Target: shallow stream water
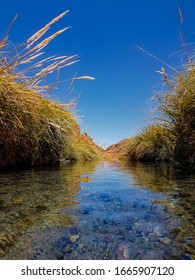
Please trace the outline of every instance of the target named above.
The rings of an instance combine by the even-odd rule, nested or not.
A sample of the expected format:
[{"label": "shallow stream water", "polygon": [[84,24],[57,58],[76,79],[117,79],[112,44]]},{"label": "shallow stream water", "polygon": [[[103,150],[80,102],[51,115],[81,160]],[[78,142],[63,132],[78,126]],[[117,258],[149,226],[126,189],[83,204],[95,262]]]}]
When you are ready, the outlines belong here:
[{"label": "shallow stream water", "polygon": [[137,164],[129,166],[117,163],[102,162],[98,163],[70,164],[56,168],[0,173],[0,259],[66,259],[71,260],[80,259],[122,259],[195,259],[195,176],[171,173],[166,166],[147,165]]}]

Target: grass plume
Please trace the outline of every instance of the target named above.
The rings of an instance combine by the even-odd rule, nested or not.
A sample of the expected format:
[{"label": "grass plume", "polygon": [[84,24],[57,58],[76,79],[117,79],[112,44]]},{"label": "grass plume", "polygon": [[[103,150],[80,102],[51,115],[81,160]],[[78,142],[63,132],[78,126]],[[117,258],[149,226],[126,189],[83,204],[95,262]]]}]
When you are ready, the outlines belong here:
[{"label": "grass plume", "polygon": [[180,71],[140,47],[137,47],[148,55],[162,63],[174,72],[169,76],[163,66],[159,72],[163,77],[167,89],[156,95],[158,102],[158,118],[154,123],[148,126],[140,133],[138,135],[128,139],[121,149],[120,158],[124,159],[127,161],[166,161],[181,169],[188,169],[195,170],[195,65],[191,53],[184,26],[183,16],[179,7],[178,9],[183,32],[182,43],[184,40],[187,51],[188,58],[186,63],[182,65]]},{"label": "grass plume", "polygon": [[[54,101],[44,98],[40,93],[47,93],[50,86],[42,83],[47,75],[51,74],[63,67],[70,66],[78,61],[77,55],[65,56],[55,56],[39,59],[43,54],[42,49],[47,46],[50,42],[69,28],[67,27],[58,31],[42,40],[42,38],[55,22],[63,18],[69,12],[67,10],[52,20],[28,39],[27,42],[21,44],[13,50],[10,50],[8,42],[7,44],[8,32],[0,42],[0,122],[0,167],[6,167],[22,165],[28,166],[46,164],[55,164],[67,159],[76,160],[87,160],[98,159],[100,155],[98,148],[89,138],[85,137],[81,134],[77,120],[71,111],[72,103],[62,105]],[[34,76],[28,75],[33,72]]]}]

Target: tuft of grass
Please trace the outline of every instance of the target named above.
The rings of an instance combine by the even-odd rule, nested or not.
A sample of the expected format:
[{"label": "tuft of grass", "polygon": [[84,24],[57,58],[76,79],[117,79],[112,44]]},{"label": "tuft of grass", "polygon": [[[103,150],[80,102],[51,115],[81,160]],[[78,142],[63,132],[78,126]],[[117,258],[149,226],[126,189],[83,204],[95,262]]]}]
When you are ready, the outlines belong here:
[{"label": "tuft of grass", "polygon": [[121,156],[121,158],[130,161],[167,161],[169,157],[170,152],[168,142],[168,132],[166,128],[161,125],[157,124],[153,124],[143,129],[141,133],[136,136],[133,137],[128,140]]},{"label": "tuft of grass", "polygon": [[172,154],[171,161],[172,161],[188,168],[191,167],[195,168],[195,70],[194,65],[190,65],[190,67],[188,66],[180,73],[176,76],[174,80],[172,81],[168,91],[158,96],[159,100],[159,104],[158,108],[161,115],[160,119],[164,126],[169,130],[169,134],[171,137],[171,142]]},{"label": "tuft of grass", "polygon": [[[67,56],[53,56],[40,59],[43,54],[43,49],[55,38],[67,30],[70,27],[66,27],[45,38],[42,38],[55,22],[63,18],[69,11],[65,11],[51,21],[38,31],[25,42],[12,50],[8,41],[8,31],[0,43],[0,167],[23,165],[55,164],[65,159],[95,159],[99,157],[97,150],[92,144],[84,141],[81,136],[80,130],[76,119],[71,110],[72,103],[62,105],[54,101],[44,98],[42,94],[47,94],[51,86],[44,84],[46,77],[64,67],[70,66],[78,61],[77,55]],[[81,75],[80,79],[93,79],[90,77]],[[14,24],[15,18],[10,27]],[[29,75],[34,72],[33,76]]]},{"label": "tuft of grass", "polygon": [[163,76],[167,89],[162,93],[157,95],[158,103],[158,109],[159,115],[157,123],[149,126],[137,136],[130,139],[128,144],[124,148],[121,157],[128,161],[169,161],[174,166],[184,169],[188,169],[195,170],[195,66],[193,58],[194,56],[190,49],[185,31],[182,12],[178,6],[178,8],[183,36],[182,40],[188,60],[186,64],[182,65],[180,72],[176,69],[150,53],[139,47],[143,51],[165,65],[175,72],[171,75],[167,74],[163,67],[160,72]]},{"label": "tuft of grass", "polygon": [[[176,167],[194,170],[195,166],[195,70],[194,65],[190,64],[185,66],[180,73],[176,74],[172,81],[164,79],[168,87],[168,89],[157,96],[158,100],[158,107],[159,115],[157,124],[152,124],[143,130],[140,134],[129,139],[121,154],[121,158],[127,161],[167,161]],[[167,73],[163,73],[164,76]]]}]

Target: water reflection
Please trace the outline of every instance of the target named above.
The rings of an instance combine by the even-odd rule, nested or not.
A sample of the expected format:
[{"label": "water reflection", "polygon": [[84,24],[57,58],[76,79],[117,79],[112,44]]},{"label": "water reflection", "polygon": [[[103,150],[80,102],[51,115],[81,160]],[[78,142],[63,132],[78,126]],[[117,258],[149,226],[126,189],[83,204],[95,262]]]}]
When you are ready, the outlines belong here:
[{"label": "water reflection", "polygon": [[167,193],[167,199],[165,200],[154,201],[154,203],[159,203],[163,205],[164,211],[169,213],[172,219],[176,217],[180,221],[177,227],[173,228],[166,236],[164,240],[165,243],[171,243],[172,245],[169,249],[170,253],[165,258],[178,259],[195,259],[195,204],[194,206],[195,198],[195,176],[183,173],[176,173],[165,164],[158,165],[154,166],[149,164],[136,163],[129,165],[125,165],[122,167],[126,170],[129,170],[129,173],[134,182],[135,185],[148,188],[155,192]]},{"label": "water reflection", "polygon": [[87,172],[94,172],[96,165],[94,162],[89,164],[80,166],[70,164],[60,168],[34,170],[23,172],[23,171],[4,174],[0,173],[0,257],[4,257],[17,258],[17,252],[15,252],[16,255],[12,256],[12,246],[19,241],[20,236],[26,233],[30,229],[37,226],[42,228],[46,227],[71,225],[74,222],[69,217],[62,214],[60,210],[67,207],[69,208],[73,207],[77,203],[75,199],[75,195],[80,189],[80,180],[83,169]]},{"label": "water reflection", "polygon": [[67,165],[61,168],[4,174],[0,174],[0,253],[1,259],[195,259],[195,177],[176,175],[168,169],[166,165],[157,166],[137,164],[128,166],[120,163],[87,163]]}]

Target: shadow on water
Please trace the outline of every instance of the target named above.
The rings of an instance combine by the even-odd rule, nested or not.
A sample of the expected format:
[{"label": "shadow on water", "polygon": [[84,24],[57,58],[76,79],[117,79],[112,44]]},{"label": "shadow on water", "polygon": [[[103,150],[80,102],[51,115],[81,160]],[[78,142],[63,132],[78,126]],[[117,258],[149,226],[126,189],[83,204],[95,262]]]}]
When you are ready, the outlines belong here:
[{"label": "shadow on water", "polygon": [[36,170],[21,172],[0,174],[0,259],[6,259],[195,259],[195,176],[174,174],[166,165],[150,165],[136,164],[128,166],[120,163],[84,163],[66,165],[59,168]]}]

